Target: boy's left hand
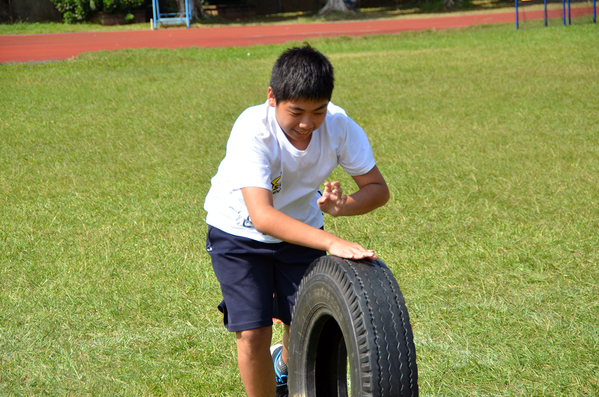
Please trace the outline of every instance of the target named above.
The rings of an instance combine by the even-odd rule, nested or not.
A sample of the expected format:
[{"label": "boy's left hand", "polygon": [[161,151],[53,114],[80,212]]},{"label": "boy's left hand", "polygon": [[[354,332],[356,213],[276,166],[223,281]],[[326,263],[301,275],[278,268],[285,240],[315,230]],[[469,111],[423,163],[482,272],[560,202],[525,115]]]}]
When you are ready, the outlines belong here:
[{"label": "boy's left hand", "polygon": [[338,216],[344,208],[348,198],[348,196],[343,194],[343,191],[341,187],[340,182],[336,181],[332,182],[324,182],[324,189],[322,197],[317,200],[318,205],[320,210],[334,217]]}]

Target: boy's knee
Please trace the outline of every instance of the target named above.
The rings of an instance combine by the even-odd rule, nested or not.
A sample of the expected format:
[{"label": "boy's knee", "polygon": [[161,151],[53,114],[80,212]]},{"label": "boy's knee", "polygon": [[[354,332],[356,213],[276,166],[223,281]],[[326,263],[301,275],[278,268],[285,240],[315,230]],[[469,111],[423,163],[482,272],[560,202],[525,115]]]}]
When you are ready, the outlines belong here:
[{"label": "boy's knee", "polygon": [[265,327],[261,328],[253,329],[242,331],[236,332],[237,342],[238,346],[242,346],[247,349],[263,349],[264,346],[269,347],[271,342],[272,336],[272,327]]}]

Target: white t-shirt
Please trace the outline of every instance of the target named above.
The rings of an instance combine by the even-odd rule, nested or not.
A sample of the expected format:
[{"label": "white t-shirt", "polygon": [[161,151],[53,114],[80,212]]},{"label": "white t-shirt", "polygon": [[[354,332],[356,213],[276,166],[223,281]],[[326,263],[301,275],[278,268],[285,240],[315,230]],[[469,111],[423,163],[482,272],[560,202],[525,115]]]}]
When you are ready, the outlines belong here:
[{"label": "white t-shirt", "polygon": [[319,189],[338,164],[351,176],[363,175],[371,170],[375,165],[373,153],[365,132],[339,107],[329,102],[325,121],[312,134],[311,140],[306,150],[299,150],[292,145],[276,121],[275,108],[266,103],[246,109],[234,123],[226,148],[226,155],[219,167],[205,201],[204,207],[207,212],[207,223],[230,234],[268,243],[276,243],[282,240],[261,233],[253,227],[240,189],[246,187],[258,187],[272,190],[274,208],[306,224],[319,228],[324,225],[324,216],[315,201],[321,196]]}]

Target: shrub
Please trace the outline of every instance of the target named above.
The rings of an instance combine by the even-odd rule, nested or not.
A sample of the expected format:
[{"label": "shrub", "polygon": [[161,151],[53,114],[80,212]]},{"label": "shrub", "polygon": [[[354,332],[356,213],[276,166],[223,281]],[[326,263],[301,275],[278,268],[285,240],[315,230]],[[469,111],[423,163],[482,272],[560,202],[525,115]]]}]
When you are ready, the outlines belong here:
[{"label": "shrub", "polygon": [[65,23],[71,23],[80,22],[84,21],[88,19],[92,11],[91,4],[93,2],[95,6],[95,0],[52,0],[57,10],[62,13],[63,17]]},{"label": "shrub", "polygon": [[129,13],[131,10],[142,7],[144,4],[144,0],[103,0],[103,11],[111,13],[120,12]]},{"label": "shrub", "polygon": [[103,3],[103,11],[110,13],[115,12],[116,12],[120,5],[120,1],[118,0],[103,0],[102,5]]},{"label": "shrub", "polygon": [[62,13],[63,17],[65,23],[74,23],[86,21],[96,12],[103,11],[110,13],[115,13],[122,12],[126,14],[130,14],[131,10],[142,7],[146,0],[51,0],[54,4],[57,10]]}]

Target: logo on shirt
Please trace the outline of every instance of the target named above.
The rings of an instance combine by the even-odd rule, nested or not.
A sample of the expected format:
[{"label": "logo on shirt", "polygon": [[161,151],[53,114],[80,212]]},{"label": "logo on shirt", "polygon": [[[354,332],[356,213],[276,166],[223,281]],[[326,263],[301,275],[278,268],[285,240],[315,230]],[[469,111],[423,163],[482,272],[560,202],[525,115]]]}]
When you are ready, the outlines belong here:
[{"label": "logo on shirt", "polygon": [[249,216],[243,220],[243,226],[247,228],[253,228],[253,224]]},{"label": "logo on shirt", "polygon": [[272,189],[272,193],[275,194],[281,191],[281,184],[280,180],[282,176],[280,176],[271,181]]}]

